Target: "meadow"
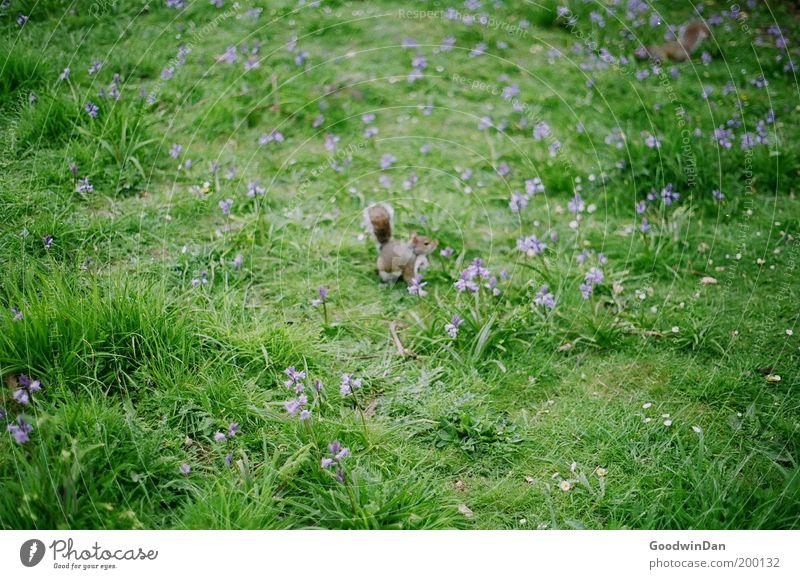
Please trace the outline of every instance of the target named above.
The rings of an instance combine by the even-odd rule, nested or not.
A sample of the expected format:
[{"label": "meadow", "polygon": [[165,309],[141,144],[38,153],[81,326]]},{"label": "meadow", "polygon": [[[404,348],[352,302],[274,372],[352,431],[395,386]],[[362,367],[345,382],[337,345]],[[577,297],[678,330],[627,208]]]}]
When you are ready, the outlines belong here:
[{"label": "meadow", "polygon": [[[705,2],[461,0],[446,2],[248,0],[6,0],[0,7],[0,472],[0,528],[9,529],[340,529],[795,529],[800,527],[800,230],[797,56],[800,22],[791,2]],[[378,250],[361,216],[372,202],[392,203],[398,239],[417,231],[439,242],[421,281],[383,286],[374,267]],[[664,42],[700,16],[713,31],[687,63],[655,63],[633,57],[639,46]]]}]

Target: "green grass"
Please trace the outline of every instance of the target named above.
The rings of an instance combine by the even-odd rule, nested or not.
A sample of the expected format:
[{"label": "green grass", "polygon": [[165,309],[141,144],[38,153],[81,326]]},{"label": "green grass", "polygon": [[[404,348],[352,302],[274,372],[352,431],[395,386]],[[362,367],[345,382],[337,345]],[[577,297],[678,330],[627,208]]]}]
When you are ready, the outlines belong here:
[{"label": "green grass", "polygon": [[[797,86],[768,30],[777,21],[793,47],[799,30],[784,6],[751,10],[745,24],[727,17],[701,49],[712,56],[638,79],[648,63],[604,65],[598,48],[631,58],[638,42],[660,42],[666,27],[633,26],[622,9],[593,25],[591,3],[569,2],[578,23],[572,28],[556,16],[556,2],[483,1],[489,27],[414,13],[423,3],[324,1],[318,9],[287,1],[213,5],[199,0],[178,11],[159,2],[91,3],[23,2],[0,14],[0,169],[0,407],[5,413],[0,441],[0,528],[356,528],[360,529],[521,528],[800,528],[800,327],[800,226]],[[450,258],[433,253],[424,298],[377,283],[374,244],[360,224],[365,205],[386,199],[395,206],[397,236],[419,231],[454,249]],[[460,273],[479,257],[497,280],[498,295],[456,291]],[[294,392],[283,384],[289,366],[305,371],[310,420],[302,423],[283,408]],[[535,176],[546,185],[518,215],[509,209],[509,198]],[[690,4],[661,2],[654,5],[667,24],[678,26],[693,18]],[[344,483],[320,464],[333,440],[351,450],[341,461]],[[13,399],[20,373],[42,381],[28,406]],[[763,125],[769,143],[741,149],[744,132],[754,133],[772,108],[776,121]],[[7,428],[20,416],[34,426],[28,442],[18,445]],[[605,278],[585,300],[580,288],[590,267],[602,268]],[[517,249],[517,240],[532,234],[548,247],[530,258]],[[729,121],[736,136],[730,149],[719,146],[712,132]],[[363,386],[348,397],[338,391],[343,373],[362,378]],[[533,304],[544,283],[556,297],[553,310]],[[634,206],[652,192],[645,235]],[[420,53],[428,60],[422,76],[411,83],[412,59]],[[577,192],[586,204],[577,224],[568,204]],[[681,196],[670,206],[659,201],[668,182]],[[444,329],[455,314],[464,320],[453,340]],[[552,135],[536,141],[531,130],[545,120]],[[325,308],[312,304],[321,285],[330,291]],[[520,87],[514,102],[500,94],[509,84]],[[285,141],[258,144],[276,128]],[[707,1],[706,18],[728,7]],[[607,137],[616,127],[625,136],[618,147]],[[381,171],[380,158],[390,153],[397,161]],[[218,58],[236,45],[236,63]],[[447,36],[456,38],[451,52],[439,48]],[[647,147],[646,136],[657,135],[661,148]],[[217,442],[232,422],[238,434]],[[85,113],[88,101],[98,106],[97,119]],[[95,59],[105,63],[97,74],[87,72]],[[400,355],[391,330],[411,355]],[[761,73],[770,83],[762,89],[753,82]],[[265,193],[246,195],[255,180]],[[234,199],[229,216],[218,203]],[[487,54],[469,55],[483,41]],[[77,190],[85,176],[94,189]],[[115,83],[122,98],[107,96]],[[479,129],[485,116],[496,126]]]}]

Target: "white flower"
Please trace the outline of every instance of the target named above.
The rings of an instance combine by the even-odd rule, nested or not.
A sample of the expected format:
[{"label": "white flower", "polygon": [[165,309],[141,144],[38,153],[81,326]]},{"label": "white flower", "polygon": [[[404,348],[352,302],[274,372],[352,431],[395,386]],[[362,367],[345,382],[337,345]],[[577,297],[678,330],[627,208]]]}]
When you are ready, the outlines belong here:
[{"label": "white flower", "polygon": [[702,429],[698,426],[694,425],[696,426],[692,426],[692,430],[696,433],[698,434],[702,433]]},{"label": "white flower", "polygon": [[672,333],[678,333],[680,331],[678,326],[673,326],[671,329]]},{"label": "white flower", "polygon": [[644,409],[648,409],[652,407],[654,405],[650,402],[643,404],[642,408]]},{"label": "white flower", "polygon": [[663,423],[665,426],[670,427],[672,424],[672,420],[668,419],[665,419]]},{"label": "white flower", "polygon": [[571,483],[570,482],[566,480],[562,480],[559,485],[560,489],[564,492],[566,492],[570,491],[571,487]]}]

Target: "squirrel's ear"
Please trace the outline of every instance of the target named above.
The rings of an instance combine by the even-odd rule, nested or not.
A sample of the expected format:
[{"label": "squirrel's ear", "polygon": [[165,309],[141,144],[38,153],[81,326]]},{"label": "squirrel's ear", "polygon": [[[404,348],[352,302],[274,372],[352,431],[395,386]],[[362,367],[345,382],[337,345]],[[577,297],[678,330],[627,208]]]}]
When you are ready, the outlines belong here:
[{"label": "squirrel's ear", "polygon": [[416,231],[412,231],[410,235],[412,240],[416,240],[418,236]]}]

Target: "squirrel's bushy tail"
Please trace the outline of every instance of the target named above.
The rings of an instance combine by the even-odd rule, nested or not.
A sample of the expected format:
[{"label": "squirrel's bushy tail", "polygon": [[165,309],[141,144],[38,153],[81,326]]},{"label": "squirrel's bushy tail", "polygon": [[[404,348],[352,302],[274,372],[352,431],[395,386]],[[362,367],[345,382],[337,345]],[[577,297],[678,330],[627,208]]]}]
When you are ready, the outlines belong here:
[{"label": "squirrel's bushy tail", "polygon": [[390,205],[383,203],[377,203],[369,206],[365,209],[365,221],[380,245],[384,245],[390,241],[392,237],[393,214],[393,210]]}]

